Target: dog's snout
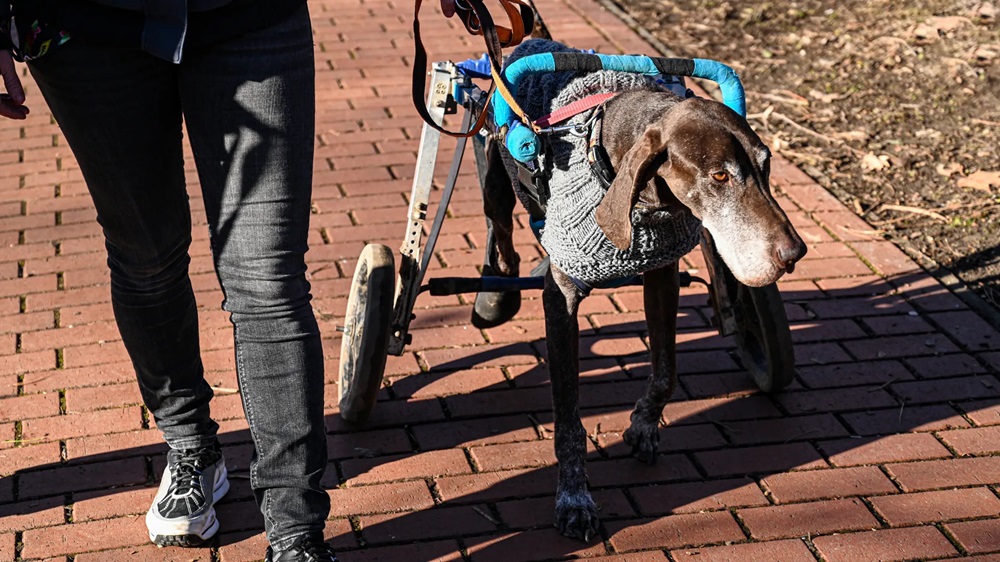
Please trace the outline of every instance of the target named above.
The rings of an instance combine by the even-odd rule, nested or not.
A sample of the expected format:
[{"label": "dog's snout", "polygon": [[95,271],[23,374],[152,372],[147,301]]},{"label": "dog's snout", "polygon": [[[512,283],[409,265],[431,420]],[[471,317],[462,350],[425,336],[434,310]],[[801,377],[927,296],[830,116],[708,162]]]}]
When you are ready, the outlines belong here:
[{"label": "dog's snout", "polygon": [[790,274],[794,269],[794,264],[802,258],[806,253],[807,249],[804,243],[796,237],[788,240],[784,243],[779,243],[776,247],[776,255],[779,266]]}]

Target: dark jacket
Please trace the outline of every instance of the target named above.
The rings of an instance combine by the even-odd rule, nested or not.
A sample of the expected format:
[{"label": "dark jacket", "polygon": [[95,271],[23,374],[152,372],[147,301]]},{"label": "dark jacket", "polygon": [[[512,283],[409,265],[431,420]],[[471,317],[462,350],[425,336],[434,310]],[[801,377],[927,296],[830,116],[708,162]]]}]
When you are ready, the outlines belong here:
[{"label": "dark jacket", "polygon": [[[188,0],[188,14],[175,14],[170,6],[178,4],[177,0],[159,0],[155,2],[139,0],[10,0],[0,4],[0,14],[12,4],[19,33],[24,36],[35,21],[54,27],[87,41],[130,48],[141,48],[161,58],[178,63],[184,52],[196,51],[211,45],[272,24],[288,16],[307,0]],[[157,6],[161,6],[166,11],[155,12]],[[131,6],[139,9],[128,9],[120,6]]]}]

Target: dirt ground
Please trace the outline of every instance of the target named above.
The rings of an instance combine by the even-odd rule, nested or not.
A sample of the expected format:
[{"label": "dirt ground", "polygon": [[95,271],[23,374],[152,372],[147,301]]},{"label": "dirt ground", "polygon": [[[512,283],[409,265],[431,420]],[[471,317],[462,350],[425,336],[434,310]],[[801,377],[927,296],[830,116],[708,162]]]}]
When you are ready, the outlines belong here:
[{"label": "dirt ground", "polygon": [[616,0],[619,6],[679,56],[709,58],[725,62],[738,70],[747,90],[751,123],[774,150],[783,154],[857,212],[886,237],[919,258],[921,253],[957,276],[992,305],[1000,309],[1000,18],[993,3],[976,1],[820,0],[722,2],[715,0]]}]

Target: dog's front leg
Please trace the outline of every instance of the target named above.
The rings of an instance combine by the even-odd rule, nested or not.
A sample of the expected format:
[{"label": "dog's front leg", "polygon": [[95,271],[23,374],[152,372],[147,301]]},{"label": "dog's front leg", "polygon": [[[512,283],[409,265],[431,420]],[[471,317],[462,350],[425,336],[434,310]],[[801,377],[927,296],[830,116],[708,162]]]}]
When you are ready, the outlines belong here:
[{"label": "dog's front leg", "polygon": [[659,436],[658,425],[663,409],[672,394],[677,382],[676,365],[676,318],[678,310],[679,292],[678,266],[676,262],[667,266],[643,274],[644,305],[651,351],[651,365],[652,369],[645,395],[637,402],[631,417],[631,426],[624,433],[624,440],[632,449],[632,454],[640,460],[649,464],[656,463]]},{"label": "dog's front leg", "polygon": [[556,500],[556,524],[561,534],[587,541],[597,533],[598,523],[597,508],[587,488],[587,478],[585,469],[586,433],[579,416],[579,331],[577,316],[579,305],[584,295],[563,272],[553,265],[546,277],[543,294],[549,367],[553,397],[555,432],[555,449],[559,472]]}]

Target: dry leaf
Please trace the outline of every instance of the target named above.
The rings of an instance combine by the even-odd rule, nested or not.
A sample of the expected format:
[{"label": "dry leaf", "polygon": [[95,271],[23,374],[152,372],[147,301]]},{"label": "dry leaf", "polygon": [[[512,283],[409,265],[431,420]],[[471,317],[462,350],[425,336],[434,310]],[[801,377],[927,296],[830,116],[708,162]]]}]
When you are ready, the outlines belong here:
[{"label": "dry leaf", "polygon": [[997,56],[997,52],[983,46],[979,46],[973,51],[972,56],[976,59],[976,63],[982,65],[989,65]]},{"label": "dry leaf", "polygon": [[771,148],[776,152],[780,152],[789,147],[791,145],[782,139],[778,135],[774,135],[771,140]]},{"label": "dry leaf", "polygon": [[835,138],[847,141],[858,141],[862,142],[868,139],[868,134],[864,131],[856,130],[848,131],[832,133],[831,136]]},{"label": "dry leaf", "polygon": [[889,166],[889,157],[885,155],[879,155],[869,152],[862,159],[860,163],[861,168],[866,171],[876,171],[881,170]]},{"label": "dry leaf", "polygon": [[935,169],[938,174],[945,177],[949,177],[956,173],[961,173],[965,170],[961,164],[954,162],[946,165],[944,164],[938,164]]},{"label": "dry leaf", "polygon": [[932,26],[925,24],[918,24],[914,30],[913,28],[912,34],[917,43],[926,44],[937,40],[939,36],[938,33],[938,29]]},{"label": "dry leaf", "polygon": [[962,188],[968,188],[990,192],[990,185],[1000,187],[1000,171],[982,171],[982,170],[971,174],[967,177],[958,180],[957,185]]},{"label": "dry leaf", "polygon": [[970,19],[962,16],[943,16],[941,17],[933,17],[926,19],[926,24],[941,32],[947,33],[958,29],[966,25],[971,23]]},{"label": "dry leaf", "polygon": [[972,9],[972,13],[975,19],[981,23],[990,23],[996,18],[996,8],[992,2],[980,2]]},{"label": "dry leaf", "polygon": [[808,92],[809,96],[820,101],[824,103],[830,103],[837,100],[844,98],[845,96],[841,94],[827,94],[817,90],[813,89]]}]

